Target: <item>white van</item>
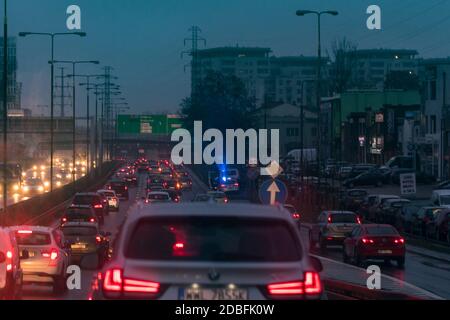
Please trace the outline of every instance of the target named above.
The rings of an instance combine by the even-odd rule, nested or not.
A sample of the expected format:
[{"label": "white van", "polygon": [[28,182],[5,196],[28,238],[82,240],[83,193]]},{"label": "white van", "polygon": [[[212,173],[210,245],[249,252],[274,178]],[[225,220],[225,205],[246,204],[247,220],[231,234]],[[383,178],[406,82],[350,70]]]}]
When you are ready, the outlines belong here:
[{"label": "white van", "polygon": [[448,208],[450,208],[450,190],[434,190],[432,194],[431,201],[432,205],[437,206]]},{"label": "white van", "polygon": [[[2,298],[11,299],[16,299],[20,298],[22,292],[23,274],[20,264],[20,254],[18,246],[16,242],[14,232],[7,228],[0,228],[0,301]],[[27,252],[23,258],[27,258]]]}]

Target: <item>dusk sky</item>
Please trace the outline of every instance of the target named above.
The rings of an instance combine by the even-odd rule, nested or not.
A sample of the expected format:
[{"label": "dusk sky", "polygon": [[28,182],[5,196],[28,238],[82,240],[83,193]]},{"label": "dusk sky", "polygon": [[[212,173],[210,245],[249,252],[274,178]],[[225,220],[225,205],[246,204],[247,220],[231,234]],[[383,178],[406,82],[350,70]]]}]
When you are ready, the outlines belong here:
[{"label": "dusk sky", "polygon": [[[400,1],[332,0],[183,0],[38,0],[9,0],[9,26],[10,36],[15,36],[20,31],[49,32],[66,32],[66,8],[72,4],[80,5],[82,12],[82,30],[89,35],[82,39],[75,37],[58,38],[56,42],[56,60],[100,60],[102,66],[109,65],[114,68],[114,74],[120,78],[117,83],[122,85],[124,94],[132,108],[131,113],[175,112],[178,108],[180,101],[189,94],[189,69],[184,73],[183,66],[189,62],[188,56],[181,60],[180,53],[184,50],[183,39],[189,36],[188,30],[190,26],[197,25],[203,30],[202,36],[207,39],[207,47],[226,46],[259,46],[272,48],[274,55],[316,55],[316,20],[311,16],[298,18],[295,14],[296,9],[326,10],[339,10],[338,17],[324,16],[322,28],[324,52],[333,39],[345,36],[358,44],[358,48],[404,48],[417,49],[422,57],[446,57],[450,55],[450,42],[447,34],[450,29],[450,0],[404,0]],[[18,79],[23,83],[22,106],[40,114],[35,105],[49,105],[49,72],[50,42],[47,37],[18,38]],[[366,28],[366,8],[373,3],[382,8],[382,31],[371,31]],[[78,73],[99,73],[99,67],[78,66]],[[79,88],[80,99],[85,96],[85,90]]]}]

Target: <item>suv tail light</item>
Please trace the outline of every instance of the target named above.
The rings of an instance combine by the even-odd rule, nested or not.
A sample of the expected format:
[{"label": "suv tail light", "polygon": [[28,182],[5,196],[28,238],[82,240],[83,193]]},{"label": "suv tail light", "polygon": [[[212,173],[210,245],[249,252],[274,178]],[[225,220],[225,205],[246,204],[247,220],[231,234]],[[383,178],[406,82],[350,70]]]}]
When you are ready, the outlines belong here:
[{"label": "suv tail light", "polygon": [[64,223],[67,222],[67,218],[65,217],[64,217],[60,220]]},{"label": "suv tail light", "polygon": [[96,204],[95,206],[94,204],[94,209],[99,209],[103,208],[103,205],[101,204]]},{"label": "suv tail light", "polygon": [[13,255],[12,251],[7,251],[6,254],[6,271],[12,271],[12,263]]},{"label": "suv tail light", "polygon": [[394,242],[396,244],[404,244],[405,242],[404,238],[397,238],[399,239],[395,239]]},{"label": "suv tail light", "polygon": [[54,266],[57,264],[57,260],[59,256],[58,251],[54,248],[50,250],[43,250],[41,251],[42,255],[44,258],[48,258],[50,259],[49,266]]},{"label": "suv tail light", "polygon": [[96,220],[95,218],[91,218],[90,217],[89,222],[93,223],[97,221]]},{"label": "suv tail light", "polygon": [[100,236],[96,236],[96,243],[98,243],[98,244],[102,242],[102,237]]},{"label": "suv tail light", "polygon": [[156,294],[160,293],[160,284],[156,282],[124,278],[123,275],[123,271],[120,269],[108,269],[105,273],[103,284],[103,290],[105,294],[112,293],[122,294],[131,293],[137,293]]},{"label": "suv tail light", "polygon": [[267,286],[267,291],[270,296],[277,297],[292,297],[314,295],[319,295],[322,291],[322,287],[319,274],[316,272],[305,272],[303,281],[295,281],[275,284],[271,284]]}]

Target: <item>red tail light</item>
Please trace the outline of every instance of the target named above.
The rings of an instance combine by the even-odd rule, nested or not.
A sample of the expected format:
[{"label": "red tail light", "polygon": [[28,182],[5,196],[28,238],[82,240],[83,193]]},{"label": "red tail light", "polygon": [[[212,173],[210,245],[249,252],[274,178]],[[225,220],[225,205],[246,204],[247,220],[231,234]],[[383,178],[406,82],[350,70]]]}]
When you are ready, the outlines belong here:
[{"label": "red tail light", "polygon": [[63,217],[62,220],[63,223],[67,222],[67,218],[65,217]]},{"label": "red tail light", "polygon": [[329,222],[327,223],[332,223],[332,218],[330,215],[327,220]]},{"label": "red tail light", "polygon": [[101,204],[96,204],[95,206],[94,204],[94,209],[99,209],[103,208],[103,205]]},{"label": "red tail light", "polygon": [[146,281],[142,280],[128,279],[123,277],[123,273],[121,269],[114,269],[106,271],[103,283],[103,291],[107,292],[116,293],[122,293],[120,292],[129,293],[144,293],[155,294],[159,293],[160,288],[160,284],[156,282]]},{"label": "red tail light", "polygon": [[366,238],[363,238],[361,241],[365,244],[373,244],[376,242],[372,239]]},{"label": "red tail light", "polygon": [[101,243],[102,241],[102,240],[101,236],[96,236],[96,241],[97,243]]},{"label": "red tail light", "polygon": [[13,255],[12,251],[7,251],[6,254],[6,271],[12,271],[12,263]]},{"label": "red tail light", "polygon": [[292,214],[293,219],[300,219],[300,214],[296,213]]},{"label": "red tail light", "polygon": [[125,186],[125,190],[128,190],[128,188],[129,187]]},{"label": "red tail light", "polygon": [[268,285],[267,288],[268,293],[273,296],[288,296],[311,295],[317,295],[322,292],[322,288],[319,274],[315,272],[306,272],[303,281],[295,281]]},{"label": "red tail light", "polygon": [[96,219],[95,218],[92,218],[88,221],[92,223],[96,222]]},{"label": "red tail light", "polygon": [[224,203],[228,203],[229,202],[228,198],[225,198],[224,201]]},{"label": "red tail light", "polygon": [[360,224],[361,224],[361,220],[360,217],[357,217],[357,223]]},{"label": "red tail light", "polygon": [[58,252],[56,249],[53,249],[49,250],[45,250],[41,251],[41,253],[44,258],[48,258],[50,259],[49,266],[54,266],[57,264],[57,260],[59,256]]},{"label": "red tail light", "polygon": [[18,234],[31,234],[34,232],[31,230],[20,230],[19,229]]},{"label": "red tail light", "polygon": [[404,238],[397,238],[399,239],[395,239],[394,242],[396,244],[404,244],[405,242]]}]

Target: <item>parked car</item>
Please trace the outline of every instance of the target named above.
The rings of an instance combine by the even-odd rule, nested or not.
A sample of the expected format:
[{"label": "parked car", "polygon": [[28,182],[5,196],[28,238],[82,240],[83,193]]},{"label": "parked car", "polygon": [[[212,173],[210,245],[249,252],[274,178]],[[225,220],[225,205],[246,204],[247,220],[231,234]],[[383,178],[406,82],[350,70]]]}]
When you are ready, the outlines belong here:
[{"label": "parked car", "polygon": [[26,260],[29,256],[27,251],[20,252],[14,232],[10,229],[0,227],[0,299],[7,299],[11,300],[20,298],[22,293],[23,279],[23,271],[21,266],[20,255],[22,255],[22,260]]},{"label": "parked car", "polygon": [[340,168],[338,172],[338,179],[342,180],[346,180],[346,179],[350,178],[351,173],[352,171],[352,167],[350,166],[344,166]]},{"label": "parked car", "polygon": [[312,226],[309,235],[311,248],[314,248],[317,243],[322,251],[326,250],[328,245],[342,245],[347,233],[352,231],[354,227],[360,224],[361,222],[356,213],[349,211],[324,211],[318,216],[317,223]]},{"label": "parked car", "polygon": [[364,200],[368,195],[368,194],[367,190],[361,189],[352,189],[345,191],[345,194],[342,200],[344,208],[350,211],[357,211]]},{"label": "parked car", "polygon": [[343,185],[348,188],[353,188],[356,186],[370,186],[381,187],[383,184],[384,178],[382,174],[379,170],[374,169],[372,170],[361,173],[355,177],[349,179],[345,181]]},{"label": "parked car", "polygon": [[367,260],[383,260],[387,262],[392,260],[396,261],[398,267],[402,269],[404,268],[405,260],[405,240],[392,225],[378,224],[367,224],[355,227],[344,241],[343,248],[343,258],[344,262],[353,262],[358,265],[364,265]]},{"label": "parked car", "polygon": [[67,276],[66,271],[70,261],[70,251],[66,246],[65,240],[64,236],[60,230],[47,227],[37,226],[18,226],[10,228],[15,232],[18,245],[22,256],[24,251],[27,251],[27,259],[21,258],[21,267],[23,271],[23,282],[29,284],[52,285],[54,293],[60,294],[67,290],[66,281]]},{"label": "parked car", "polygon": [[376,168],[376,166],[372,164],[357,164],[352,166],[352,169],[348,176],[349,179],[353,178],[361,174],[372,170]]},{"label": "parked car", "polygon": [[388,199],[382,204],[380,212],[377,216],[376,222],[393,225],[395,225],[397,217],[398,211],[403,207],[411,204],[411,201],[406,199]]},{"label": "parked car", "polygon": [[387,195],[379,194],[381,195],[376,195],[372,205],[368,210],[368,220],[375,222],[381,211],[381,208],[384,202],[390,199],[398,199],[401,197],[394,195]]},{"label": "parked car", "polygon": [[366,220],[367,220],[370,218],[369,213],[370,209],[374,204],[377,198],[377,195],[367,195],[363,200],[361,203],[357,212],[359,216]]},{"label": "parked car", "polygon": [[432,192],[431,201],[432,205],[441,207],[445,207],[450,208],[450,190],[435,190]]},{"label": "parked car", "polygon": [[428,219],[425,226],[425,233],[427,238],[434,238],[434,239],[446,241],[448,232],[449,232],[448,227],[450,220],[450,209],[442,209]]},{"label": "parked car", "polygon": [[442,210],[447,209],[443,207],[433,206],[429,206],[427,207],[422,207],[417,213],[413,215],[413,218],[411,222],[411,230],[413,234],[416,234],[422,236],[426,236],[426,226],[429,222],[434,220],[436,215]]}]

